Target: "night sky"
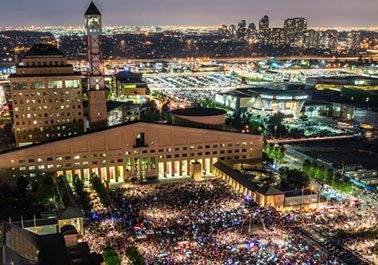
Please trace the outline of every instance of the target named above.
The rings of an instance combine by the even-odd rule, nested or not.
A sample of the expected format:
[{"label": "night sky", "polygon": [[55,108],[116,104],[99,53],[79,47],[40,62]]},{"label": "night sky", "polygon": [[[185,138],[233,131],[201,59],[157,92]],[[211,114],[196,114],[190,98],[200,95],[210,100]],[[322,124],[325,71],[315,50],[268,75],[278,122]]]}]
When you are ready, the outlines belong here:
[{"label": "night sky", "polygon": [[[249,22],[257,22],[265,14],[270,15],[272,26],[282,27],[284,18],[301,16],[309,18],[309,26],[378,26],[378,0],[96,0],[95,2],[104,16],[104,25],[215,25],[237,23],[240,19],[245,19]],[[85,0],[0,0],[0,25],[82,25],[82,14],[91,1]]]}]

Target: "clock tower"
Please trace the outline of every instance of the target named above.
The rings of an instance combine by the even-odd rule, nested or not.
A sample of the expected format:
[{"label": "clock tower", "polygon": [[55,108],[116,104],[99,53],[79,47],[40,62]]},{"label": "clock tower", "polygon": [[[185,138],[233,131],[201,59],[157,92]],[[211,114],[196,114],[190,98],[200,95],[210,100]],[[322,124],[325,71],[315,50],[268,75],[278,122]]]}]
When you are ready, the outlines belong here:
[{"label": "clock tower", "polygon": [[92,1],[84,15],[85,19],[85,26],[87,38],[88,60],[88,73],[87,77],[88,83],[88,98],[89,120],[91,130],[102,128],[107,126],[107,115],[106,94],[105,81],[103,73],[103,66],[101,46],[102,24],[102,15],[93,2]]}]

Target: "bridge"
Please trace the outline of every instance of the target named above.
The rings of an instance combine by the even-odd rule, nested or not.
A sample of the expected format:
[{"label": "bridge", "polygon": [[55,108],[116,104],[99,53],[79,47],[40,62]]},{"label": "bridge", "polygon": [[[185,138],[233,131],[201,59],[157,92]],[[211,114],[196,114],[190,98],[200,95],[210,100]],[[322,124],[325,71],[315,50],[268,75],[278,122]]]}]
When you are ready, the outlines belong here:
[{"label": "bridge", "polygon": [[374,263],[370,261],[358,254],[351,251],[335,241],[321,228],[316,226],[304,226],[300,227],[297,227],[293,229],[306,240],[314,244],[329,255],[335,257],[340,263],[348,265],[374,265]]},{"label": "bridge", "polygon": [[268,143],[279,144],[299,143],[303,142],[307,142],[322,141],[333,140],[350,139],[354,137],[353,135],[339,135],[341,136],[336,136],[318,137],[305,138],[289,139],[271,139],[267,140]]}]

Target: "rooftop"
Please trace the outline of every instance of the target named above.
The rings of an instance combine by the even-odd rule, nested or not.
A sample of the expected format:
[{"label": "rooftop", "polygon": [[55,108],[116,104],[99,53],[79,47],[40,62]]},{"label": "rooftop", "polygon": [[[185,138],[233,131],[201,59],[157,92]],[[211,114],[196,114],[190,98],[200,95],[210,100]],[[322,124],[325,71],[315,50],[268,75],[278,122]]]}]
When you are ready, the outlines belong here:
[{"label": "rooftop", "polygon": [[313,142],[309,142],[292,144],[291,147],[315,159],[332,163],[334,168],[340,168],[344,165],[348,171],[348,166],[360,165],[366,169],[373,169],[378,170],[378,164],[375,162],[378,161],[378,141],[368,141],[356,139],[350,139],[348,140],[345,139],[341,140],[334,140]]},{"label": "rooftop", "polygon": [[[126,126],[130,126],[134,124],[138,124],[138,123],[151,125],[162,126],[172,126],[184,128],[191,128],[200,130],[215,131],[226,133],[230,133],[243,135],[246,136],[246,134],[238,131],[231,131],[226,129],[210,128],[199,128],[195,126],[183,125],[167,124],[155,122],[141,121],[132,121],[124,123],[115,125],[110,127],[102,128],[69,136],[60,138],[58,139],[53,139],[46,141],[38,143],[28,145],[7,150],[0,151],[0,155],[13,152],[16,151],[23,150],[51,143],[65,140],[83,136],[84,135],[110,130],[120,127]],[[255,134],[250,134],[248,135],[253,135],[262,137],[261,135]]]},{"label": "rooftop", "polygon": [[94,3],[92,2],[94,1],[92,1],[89,6],[86,12],[85,13],[86,17],[88,15],[101,15],[100,11],[98,9]]},{"label": "rooftop", "polygon": [[117,72],[116,77],[117,81],[125,82],[129,83],[130,82],[135,82],[144,83],[146,82],[142,81],[142,75],[140,74],[129,71],[122,71],[118,73]]},{"label": "rooftop", "polygon": [[239,97],[253,97],[262,95],[281,96],[289,96],[293,97],[298,96],[307,96],[308,94],[307,92],[301,89],[274,89],[263,87],[251,87],[249,88],[239,88],[224,94],[227,94]]},{"label": "rooftop", "polygon": [[264,187],[259,187],[257,188],[257,192],[258,192],[263,195],[266,196],[272,196],[284,194],[285,193],[272,186],[262,186]]},{"label": "rooftop", "polygon": [[186,109],[179,109],[173,110],[172,109],[171,114],[175,115],[188,116],[212,116],[225,115],[226,113],[226,111],[220,109],[212,108],[188,108]]},{"label": "rooftop", "polygon": [[302,194],[305,195],[316,195],[317,193],[307,189],[303,189],[303,192],[302,189],[297,189],[299,190],[292,190],[284,192],[285,193],[285,197],[295,197],[302,196]]},{"label": "rooftop", "polygon": [[35,44],[25,53],[24,58],[33,57],[41,57],[49,56],[47,57],[54,56],[64,57],[64,56],[63,52],[53,45],[49,44]]}]

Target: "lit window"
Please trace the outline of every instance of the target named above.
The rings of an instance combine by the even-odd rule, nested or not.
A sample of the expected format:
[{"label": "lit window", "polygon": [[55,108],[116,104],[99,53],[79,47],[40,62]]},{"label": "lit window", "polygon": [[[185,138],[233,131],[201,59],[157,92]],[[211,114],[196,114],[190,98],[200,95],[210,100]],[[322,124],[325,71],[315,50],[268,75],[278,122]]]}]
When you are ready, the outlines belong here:
[{"label": "lit window", "polygon": [[80,86],[80,81],[78,80],[66,80],[65,83],[65,87],[68,88],[79,88]]},{"label": "lit window", "polygon": [[45,82],[43,81],[31,81],[30,84],[31,89],[45,89]]},{"label": "lit window", "polygon": [[63,86],[63,82],[61,81],[48,81],[48,88],[62,88]]}]

